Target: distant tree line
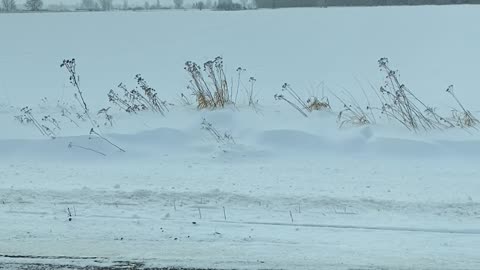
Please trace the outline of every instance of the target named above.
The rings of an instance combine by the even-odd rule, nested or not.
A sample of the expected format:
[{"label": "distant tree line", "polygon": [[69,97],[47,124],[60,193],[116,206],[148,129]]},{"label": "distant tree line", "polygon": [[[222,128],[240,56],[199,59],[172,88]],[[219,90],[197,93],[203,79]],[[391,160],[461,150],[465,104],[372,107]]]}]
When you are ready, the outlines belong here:
[{"label": "distant tree line", "polygon": [[27,0],[25,4],[26,9],[30,11],[38,11],[43,8],[43,4],[42,0]]},{"label": "distant tree line", "polygon": [[[250,9],[254,7],[255,0],[238,0],[238,3],[231,0],[201,0],[193,2],[190,8],[197,9],[201,10],[205,9],[226,10],[233,10]],[[81,0],[82,2],[79,9],[84,10],[94,11],[99,10],[105,10],[105,11],[113,9],[112,0]],[[123,5],[118,9],[127,10],[145,10],[164,9],[169,7],[167,6],[163,6],[160,4],[160,0],[155,0],[155,4],[150,0],[145,1],[143,6],[131,6],[128,4],[128,0],[124,0]],[[173,8],[178,9],[185,9],[184,0],[172,0]]]},{"label": "distant tree line", "polygon": [[112,10],[113,8],[113,1],[111,0],[82,0],[79,9],[84,10],[94,11],[95,10],[101,10],[105,11]]},{"label": "distant tree line", "polygon": [[8,12],[14,11],[17,10],[17,6],[16,5],[15,0],[2,0],[2,9]]},{"label": "distant tree line", "polygon": [[[1,0],[0,6],[0,10],[2,11],[11,12],[17,11],[17,5],[15,0]],[[25,4],[25,9],[29,11],[38,11],[42,9],[43,5],[43,4],[42,0],[27,0]]]},{"label": "distant tree line", "polygon": [[137,6],[130,6],[127,0],[123,0],[122,4],[115,6],[114,7],[113,0],[80,0],[80,4],[76,10],[85,11],[108,11],[116,9],[123,10],[140,10],[159,9],[163,7],[160,4],[160,0],[154,0],[156,1],[151,3],[150,0],[144,2],[143,6],[135,5]]},{"label": "distant tree line", "polygon": [[251,9],[255,8],[255,0],[240,0],[233,2],[235,1],[229,0],[219,0],[215,2],[212,2],[212,0],[207,0],[206,2],[202,1],[195,2],[192,7],[195,9],[199,9],[200,10],[204,9],[225,10],[238,10]]},{"label": "distant tree line", "polygon": [[77,4],[72,6],[58,5],[50,5],[47,9],[43,9],[43,4],[42,0],[27,0],[24,6],[18,6],[15,0],[0,0],[0,12],[15,12],[24,10],[29,11],[49,10],[54,11],[107,11],[115,9],[126,10],[147,10],[171,8],[181,9],[185,8],[219,10],[237,10],[259,8],[276,8],[299,7],[323,7],[346,6],[380,6],[403,5],[437,5],[460,4],[480,4],[480,0],[197,0],[187,7],[184,6],[184,0],[170,0],[170,6],[160,6],[160,0],[145,0],[143,5],[130,6],[127,0],[123,0],[123,4],[113,5],[113,0],[78,0]]},{"label": "distant tree line", "polygon": [[[50,4],[47,8],[43,8],[43,4],[42,0],[26,0],[25,5],[17,6],[18,0],[0,0],[0,12],[44,11],[99,11],[122,10],[129,10],[133,11],[163,9],[173,8],[178,9],[190,8],[202,10],[238,10],[251,9],[255,8],[255,0],[198,0],[188,3],[188,7],[184,5],[184,0],[163,0],[163,2],[170,2],[170,5],[163,6],[160,4],[161,0],[145,0],[143,5],[138,3],[138,1],[133,5],[129,5],[128,0],[123,0],[123,4],[120,0],[76,0],[76,3],[66,4]],[[113,5],[115,1],[117,5]]]},{"label": "distant tree line", "polygon": [[321,7],[344,6],[380,6],[403,5],[437,5],[460,4],[480,4],[480,0],[256,0],[256,4],[257,8],[273,8],[296,7]]}]

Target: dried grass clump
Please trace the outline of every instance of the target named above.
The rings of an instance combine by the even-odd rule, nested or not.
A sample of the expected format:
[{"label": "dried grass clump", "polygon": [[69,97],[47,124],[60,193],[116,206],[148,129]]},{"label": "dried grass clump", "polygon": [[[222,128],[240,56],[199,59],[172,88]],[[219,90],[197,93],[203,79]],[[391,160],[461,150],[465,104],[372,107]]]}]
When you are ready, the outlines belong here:
[{"label": "dried grass clump", "polygon": [[143,97],[140,93],[141,98],[143,98],[147,103],[150,108],[151,111],[160,113],[165,116],[165,112],[168,112],[167,102],[160,99],[155,89],[149,86],[149,85],[145,79],[140,75],[142,74],[137,74],[135,77],[137,84],[143,91]]},{"label": "dried grass clump", "polygon": [[123,93],[123,95],[116,92],[112,89],[108,94],[109,102],[115,105],[124,111],[135,114],[142,111],[150,111],[154,112],[159,113],[164,116],[168,109],[167,102],[159,98],[157,93],[155,89],[149,86],[145,79],[139,74],[134,77],[137,83],[137,87],[129,91],[125,84],[121,83],[117,86]]},{"label": "dried grass clump", "polygon": [[388,59],[386,58],[382,58],[378,61],[380,69],[387,74],[385,85],[380,88],[380,93],[379,97],[382,103],[381,112],[388,117],[397,121],[410,130],[415,131],[422,130],[427,131],[435,129],[442,129],[450,126],[448,122],[422,101],[409,89],[404,84],[400,83],[397,73],[397,71],[390,69]]},{"label": "dried grass clump", "polygon": [[210,109],[223,108],[229,104],[234,104],[231,91],[229,89],[224,69],[222,57],[216,57],[214,60],[208,61],[203,64],[203,70],[197,63],[188,60],[185,64],[185,69],[191,77],[190,84],[188,87],[196,98],[198,109]]},{"label": "dried grass clump", "polygon": [[316,111],[329,110],[331,109],[330,104],[328,99],[324,97],[325,98],[320,99],[316,97],[313,96],[306,100],[306,108],[309,112]]},{"label": "dried grass clump", "polygon": [[42,122],[38,121],[34,115],[30,107],[26,106],[26,107],[21,108],[21,114],[14,117],[17,121],[21,123],[21,124],[32,125],[43,135],[50,138],[54,139],[56,136],[56,131],[60,129],[59,122],[58,124],[57,120],[49,115],[43,116],[41,119]]},{"label": "dried grass clump", "polygon": [[[232,78],[230,84],[227,81],[226,73],[224,69],[222,57],[217,57],[213,60],[203,63],[203,68],[199,65],[192,61],[187,61],[184,68],[191,77],[187,88],[192,91],[192,95],[195,96],[197,109],[218,109],[230,105],[236,105],[241,90],[244,92],[248,100],[248,105],[257,111],[258,100],[256,99],[255,84],[256,80],[253,76],[249,78],[249,85],[245,85],[242,80],[242,74],[247,70],[239,66],[236,70],[237,74],[236,79]],[[182,104],[187,105],[192,103],[182,92],[180,98]]]},{"label": "dried grass clump", "polygon": [[235,141],[232,135],[226,132],[222,134],[221,132],[216,129],[213,125],[204,118],[203,119],[201,125],[203,130],[206,130],[218,143],[225,144],[235,144]]},{"label": "dried grass clump", "polygon": [[91,118],[89,107],[88,107],[83,95],[83,92],[80,86],[80,77],[77,72],[76,67],[76,62],[75,58],[71,58],[73,59],[64,59],[60,65],[60,68],[64,68],[69,74],[69,78],[70,84],[77,90],[74,94],[74,98],[75,98],[82,109],[83,111],[83,115],[87,117],[90,122],[92,126],[95,126],[95,121]]},{"label": "dried grass clump", "polygon": [[286,102],[304,116],[307,117],[309,116],[305,112],[308,112],[327,110],[331,110],[330,102],[329,102],[328,98],[324,97],[320,99],[316,97],[311,97],[305,101],[301,98],[295,90],[286,82],[282,87],[282,93],[287,93],[288,97],[283,94],[275,94],[274,97],[277,100],[282,100]]},{"label": "dried grass clump", "polygon": [[476,127],[480,122],[469,110],[467,110],[456,96],[453,89],[453,85],[450,85],[446,91],[446,92],[450,94],[461,108],[461,111],[457,110],[456,109],[452,110],[452,122],[454,122],[456,126],[463,128],[476,128]]},{"label": "dried grass clump", "polygon": [[[348,125],[353,126],[362,126],[371,124],[375,122],[375,120],[372,120],[370,116],[359,106],[355,106],[344,104],[344,109],[340,111],[337,117],[337,123],[339,123],[339,127],[341,128]],[[367,107],[368,111],[369,107]]]},{"label": "dried grass clump", "polygon": [[343,106],[343,108],[338,114],[337,118],[337,122],[340,128],[348,125],[353,126],[362,126],[376,123],[376,118],[374,113],[369,99],[364,89],[361,88],[364,96],[366,100],[367,106],[362,106],[352,94],[346,89],[342,92],[345,98],[341,97],[334,93],[332,93]]}]

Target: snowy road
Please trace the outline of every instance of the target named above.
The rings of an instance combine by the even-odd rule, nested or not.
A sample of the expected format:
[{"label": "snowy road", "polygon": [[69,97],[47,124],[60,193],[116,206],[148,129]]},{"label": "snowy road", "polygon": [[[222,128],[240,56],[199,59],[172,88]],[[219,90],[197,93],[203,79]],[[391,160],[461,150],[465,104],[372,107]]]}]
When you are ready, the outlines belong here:
[{"label": "snowy road", "polygon": [[[0,160],[0,263],[7,268],[41,264],[45,265],[110,266],[126,261],[140,267],[179,267],[227,269],[395,269],[478,269],[480,265],[479,249],[480,245],[480,189],[476,141],[423,140],[388,136],[373,128],[359,129],[329,137],[324,132],[291,130],[258,130],[230,121],[223,122],[235,126],[236,144],[219,144],[198,127],[194,127],[152,129],[146,132],[127,134],[108,134],[109,138],[128,150],[124,153],[101,141],[82,136],[61,137],[54,140],[44,139],[0,140],[3,155]],[[82,149],[68,148],[69,141],[104,151],[107,157]],[[237,112],[223,111],[208,114],[210,118],[219,119]]]},{"label": "snowy road", "polygon": [[[21,263],[22,267],[30,263],[85,266],[89,265],[108,266],[127,261],[139,267],[190,267],[224,269],[314,269],[318,267],[329,269],[457,269],[458,264],[464,269],[479,269],[478,247],[480,242],[480,203],[454,198],[475,190],[475,182],[469,187],[465,183],[451,198],[437,197],[450,181],[447,177],[435,179],[440,186],[432,187],[430,183],[410,179],[381,181],[393,168],[376,168],[374,175],[357,169],[358,178],[350,183],[346,175],[333,177],[336,167],[326,170],[309,165],[293,165],[287,168],[281,161],[265,161],[261,164],[244,162],[242,168],[219,162],[205,162],[199,161],[164,165],[143,164],[143,169],[127,172],[112,165],[78,167],[68,163],[61,166],[30,165],[6,166],[2,171],[11,186],[0,190],[0,212],[2,228],[0,235],[1,262],[6,268],[13,267],[11,263]],[[257,171],[275,171],[281,178],[270,177],[264,172],[263,181],[245,182],[247,174]],[[314,175],[323,175],[322,181],[298,173],[302,166]],[[425,172],[429,162],[418,166],[416,173]],[[42,175],[49,175],[50,184],[44,187]],[[163,178],[159,172],[176,177],[174,181]],[[172,173],[189,170],[188,177]],[[195,181],[195,177],[203,179],[218,179],[207,182]],[[7,256],[22,256],[31,258],[12,258]],[[427,174],[437,174],[431,168]],[[22,171],[30,171],[28,176],[23,175]]]}]

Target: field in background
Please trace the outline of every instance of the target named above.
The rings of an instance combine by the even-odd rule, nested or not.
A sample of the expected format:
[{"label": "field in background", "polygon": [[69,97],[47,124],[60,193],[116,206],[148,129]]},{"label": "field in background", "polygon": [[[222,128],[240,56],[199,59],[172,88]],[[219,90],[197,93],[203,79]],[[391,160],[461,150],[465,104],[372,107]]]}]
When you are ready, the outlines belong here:
[{"label": "field in background", "polygon": [[0,54],[0,98],[13,105],[38,103],[43,96],[53,100],[62,99],[68,91],[68,81],[59,65],[63,59],[75,57],[78,62],[82,85],[89,97],[89,102],[102,105],[109,90],[122,82],[129,83],[137,73],[141,73],[169,101],[180,92],[185,92],[188,77],[183,69],[185,61],[190,60],[202,63],[216,56],[223,56],[230,76],[235,76],[234,70],[239,66],[246,68],[247,74],[256,77],[262,103],[273,103],[273,94],[279,91],[286,81],[302,92],[321,92],[323,82],[330,90],[339,91],[344,87],[355,93],[361,83],[366,88],[369,82],[378,86],[383,82],[384,75],[379,72],[377,60],[386,56],[401,73],[401,78],[424,99],[439,106],[448,104],[442,92],[452,83],[465,100],[473,102],[476,92],[476,64],[480,59],[476,49],[480,45],[479,30],[476,26],[478,6],[451,6],[449,7],[355,8],[268,10],[227,13],[220,12],[166,11],[139,14],[127,13],[33,14],[29,17],[13,14],[0,17],[2,36],[2,50]]}]

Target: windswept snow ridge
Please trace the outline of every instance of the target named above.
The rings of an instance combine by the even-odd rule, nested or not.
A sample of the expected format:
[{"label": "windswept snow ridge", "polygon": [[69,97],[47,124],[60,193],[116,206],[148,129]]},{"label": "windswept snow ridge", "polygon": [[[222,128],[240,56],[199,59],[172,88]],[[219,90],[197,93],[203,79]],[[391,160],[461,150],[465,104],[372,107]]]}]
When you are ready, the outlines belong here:
[{"label": "windswept snow ridge", "polygon": [[[22,261],[34,263],[74,263],[95,264],[99,260],[105,265],[115,265],[114,261],[132,261],[147,266],[165,266],[233,269],[310,269],[314,264],[334,269],[365,269],[371,266],[393,269],[409,269],[420,266],[425,269],[452,269],[461,264],[463,269],[474,269],[479,265],[477,250],[480,239],[480,204],[476,149],[478,143],[468,134],[392,135],[375,126],[338,130],[328,114],[319,113],[318,117],[304,119],[298,115],[264,111],[260,116],[247,109],[240,111],[229,109],[211,112],[187,111],[193,115],[186,119],[184,109],[174,109],[165,119],[146,114],[139,117],[150,127],[144,131],[124,133],[122,126],[134,129],[135,124],[130,117],[118,122],[115,127],[101,133],[111,141],[127,150],[123,153],[95,136],[81,135],[82,129],[70,129],[71,135],[48,139],[40,138],[0,139],[2,152],[0,170],[0,212],[2,223],[0,247],[3,264],[12,261],[11,255],[45,256]],[[220,143],[200,126],[203,117],[208,118],[220,132],[230,132],[236,143]],[[68,257],[101,257],[107,259],[77,260]],[[296,123],[289,129],[278,129],[278,125]],[[68,147],[69,143],[86,148]],[[68,256],[51,259],[47,256]],[[84,149],[94,149],[104,155]]]}]

